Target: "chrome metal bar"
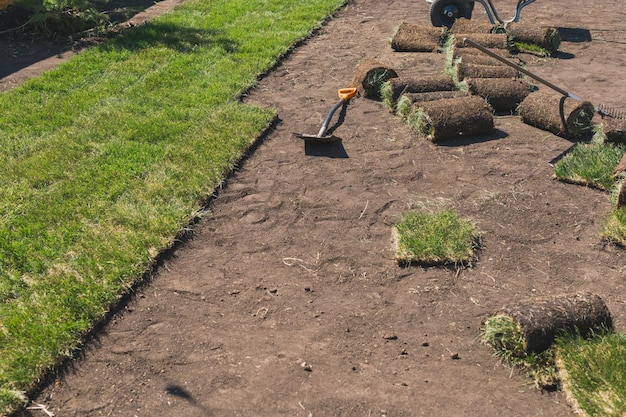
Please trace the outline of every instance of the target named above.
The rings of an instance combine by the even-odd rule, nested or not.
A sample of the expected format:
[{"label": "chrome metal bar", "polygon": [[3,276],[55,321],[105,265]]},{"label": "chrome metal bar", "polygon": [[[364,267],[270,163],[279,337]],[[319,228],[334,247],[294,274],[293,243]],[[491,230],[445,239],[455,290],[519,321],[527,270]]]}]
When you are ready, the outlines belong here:
[{"label": "chrome metal bar", "polygon": [[498,14],[497,10],[493,4],[492,0],[472,0],[472,1],[480,3],[484,8],[491,23],[495,25],[496,21],[501,24],[519,21],[522,9],[537,0],[518,0],[516,7],[515,13],[512,19],[508,20],[503,20]]}]

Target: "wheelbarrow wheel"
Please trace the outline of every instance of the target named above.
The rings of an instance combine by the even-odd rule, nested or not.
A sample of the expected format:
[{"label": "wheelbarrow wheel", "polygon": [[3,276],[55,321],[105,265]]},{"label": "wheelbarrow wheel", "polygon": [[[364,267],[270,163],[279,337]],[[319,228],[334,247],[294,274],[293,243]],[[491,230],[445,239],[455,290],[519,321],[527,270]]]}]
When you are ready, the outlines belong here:
[{"label": "wheelbarrow wheel", "polygon": [[446,26],[446,27],[450,28],[456,19],[462,18],[471,19],[474,3],[473,1],[467,0],[433,0],[430,7],[430,13],[431,23],[436,27]]}]

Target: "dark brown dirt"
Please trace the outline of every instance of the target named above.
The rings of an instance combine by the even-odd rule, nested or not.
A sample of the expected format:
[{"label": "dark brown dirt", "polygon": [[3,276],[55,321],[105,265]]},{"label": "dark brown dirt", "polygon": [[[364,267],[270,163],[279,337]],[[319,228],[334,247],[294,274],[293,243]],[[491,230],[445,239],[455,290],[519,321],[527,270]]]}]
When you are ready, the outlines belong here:
[{"label": "dark brown dirt", "polygon": [[[624,282],[624,250],[603,245],[597,234],[610,206],[606,193],[553,180],[551,164],[569,150],[574,143],[522,123],[518,116],[495,116],[496,131],[490,135],[437,145],[413,136],[405,125],[374,100],[354,98],[335,132],[343,141],[330,146],[309,146],[292,136],[292,132],[316,133],[325,115],[337,99],[337,88],[346,87],[359,60],[372,57],[393,67],[403,77],[441,73],[445,57],[432,53],[396,53],[388,43],[399,22],[429,23],[427,2],[354,0],[261,81],[245,102],[277,109],[280,120],[220,190],[209,205],[210,213],[196,225],[193,236],[164,260],[158,272],[84,349],[84,354],[32,399],[60,416],[573,416],[574,412],[561,392],[543,392],[533,387],[527,378],[500,364],[479,340],[481,320],[504,305],[530,297],[585,291],[599,293],[611,310],[618,332],[624,329],[626,290]],[[626,63],[626,4],[621,0],[606,0],[601,9],[583,0],[541,0],[524,9],[521,22],[562,28],[563,41],[555,59],[524,56],[528,69],[590,101],[624,109],[623,69]],[[477,265],[468,269],[398,267],[391,245],[391,227],[406,209],[443,204],[474,220],[484,235]],[[483,10],[476,6],[473,19],[487,20]],[[43,416],[42,410],[30,410],[21,416]],[[500,14],[508,16],[505,2]]]}]

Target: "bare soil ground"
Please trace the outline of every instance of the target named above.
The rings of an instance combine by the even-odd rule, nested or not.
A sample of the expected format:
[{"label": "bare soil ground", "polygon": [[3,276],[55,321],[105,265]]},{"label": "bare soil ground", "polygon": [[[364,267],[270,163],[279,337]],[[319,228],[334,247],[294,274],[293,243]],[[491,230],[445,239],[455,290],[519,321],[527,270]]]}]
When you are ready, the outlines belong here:
[{"label": "bare soil ground", "polygon": [[[606,192],[559,182],[553,179],[551,164],[573,147],[573,142],[523,124],[516,115],[495,117],[496,129],[491,136],[465,139],[437,145],[413,136],[404,124],[372,99],[353,99],[335,133],[344,140],[332,146],[309,146],[292,136],[292,132],[316,133],[341,88],[347,86],[356,65],[364,58],[377,58],[403,75],[433,74],[443,71],[443,54],[394,53],[388,41],[401,21],[428,23],[428,4],[422,0],[351,1],[312,38],[287,56],[246,98],[244,102],[277,108],[280,119],[210,201],[209,214],[197,224],[191,237],[163,260],[157,272],[85,347],[83,355],[52,379],[33,400],[59,416],[568,416],[575,415],[562,392],[543,392],[533,387],[525,376],[498,363],[491,349],[479,342],[481,321],[501,306],[530,297],[581,291],[596,292],[607,302],[620,332],[625,326],[624,250],[602,244],[597,232],[611,207]],[[522,11],[522,23],[559,27],[564,38],[558,54],[549,60],[524,55],[528,69],[585,99],[624,110],[626,51],[626,4],[621,0],[605,0],[602,9],[584,0],[540,0]],[[478,261],[471,269],[400,267],[395,263],[390,228],[407,209],[444,203],[475,222],[484,234]],[[512,1],[495,3],[504,17],[512,15]],[[488,21],[479,4],[473,19]],[[20,416],[42,416],[43,410],[29,410]]]}]

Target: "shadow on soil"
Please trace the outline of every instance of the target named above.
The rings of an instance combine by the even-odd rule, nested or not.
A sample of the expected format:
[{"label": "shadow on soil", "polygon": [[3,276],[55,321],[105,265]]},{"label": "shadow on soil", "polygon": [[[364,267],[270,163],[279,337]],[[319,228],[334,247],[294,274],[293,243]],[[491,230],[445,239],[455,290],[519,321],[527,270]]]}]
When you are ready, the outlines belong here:
[{"label": "shadow on soil", "polygon": [[[107,34],[106,31],[96,34],[94,30],[87,30],[77,34],[55,38],[41,33],[28,32],[35,29],[27,25],[32,16],[21,9],[10,5],[7,9],[0,11],[0,78],[4,78],[43,60],[71,51],[99,43],[117,33]],[[97,9],[108,16],[113,27],[124,22],[158,2],[153,0],[112,0],[95,6]]]},{"label": "shadow on soil", "polygon": [[592,40],[591,32],[587,29],[577,28],[572,28],[558,27],[557,29],[562,41],[567,42],[574,42],[578,43],[585,42],[591,42]]}]

